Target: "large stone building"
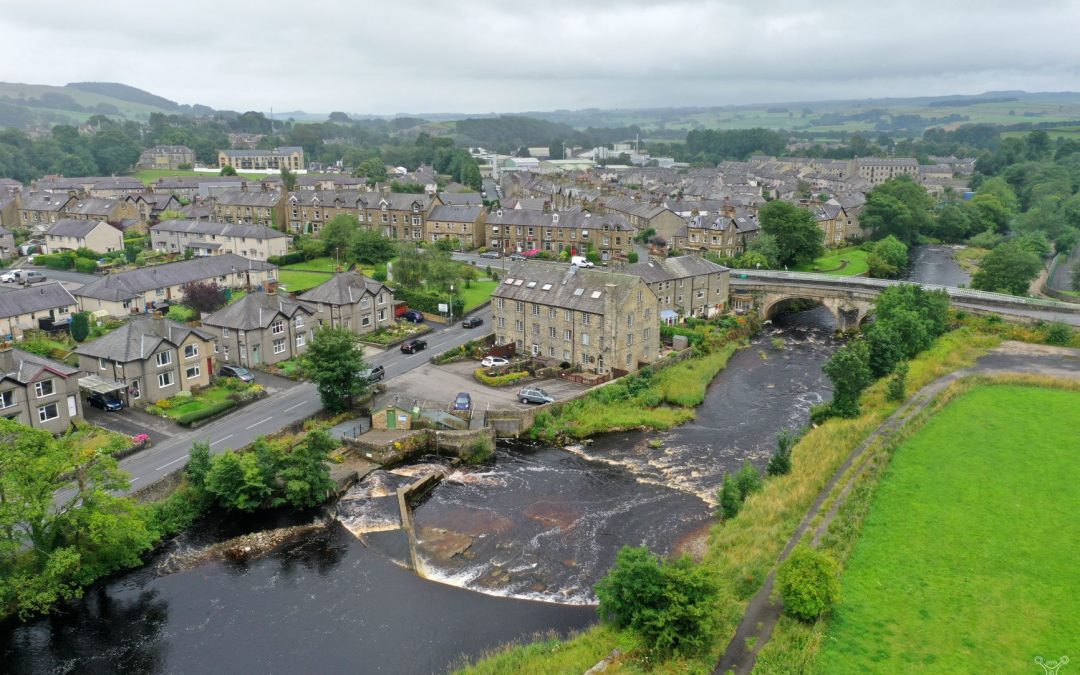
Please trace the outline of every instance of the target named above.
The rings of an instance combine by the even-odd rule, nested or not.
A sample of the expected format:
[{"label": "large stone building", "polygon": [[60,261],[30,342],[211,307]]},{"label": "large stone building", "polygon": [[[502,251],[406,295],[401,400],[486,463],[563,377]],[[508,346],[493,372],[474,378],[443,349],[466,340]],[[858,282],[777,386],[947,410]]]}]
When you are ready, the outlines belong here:
[{"label": "large stone building", "polygon": [[457,250],[468,250],[484,245],[484,221],[487,213],[482,206],[451,205],[435,205],[426,218],[425,229],[425,240],[433,243],[441,239],[445,239],[458,242]]},{"label": "large stone building", "polygon": [[512,266],[492,295],[493,327],[498,345],[514,344],[518,352],[566,363],[603,374],[611,370],[634,371],[658,358],[659,342],[659,304],[655,294],[641,277],[559,264],[534,262]]},{"label": "large stone building", "polygon": [[82,405],[79,399],[78,377],[79,370],[59,362],[17,349],[7,348],[0,351],[0,416],[34,428],[42,429],[57,434],[67,431],[73,421],[82,418]]},{"label": "large stone building", "polygon": [[142,152],[136,165],[136,169],[165,170],[179,170],[183,168],[189,169],[194,165],[195,157],[194,151],[184,145],[157,145]]},{"label": "large stone building", "polygon": [[864,179],[874,186],[901,175],[908,175],[917,181],[919,172],[919,165],[916,158],[894,158],[860,157],[852,159],[849,168],[849,175]]},{"label": "large stone building", "polygon": [[338,215],[349,215],[360,221],[364,220],[365,195],[357,191],[333,191],[299,190],[289,194],[285,209],[289,232],[296,234],[307,234],[318,237],[324,225]]},{"label": "large stone building", "polygon": [[97,339],[78,346],[74,351],[78,355],[80,371],[104,380],[125,384],[125,390],[129,403],[152,403],[193,388],[208,385],[214,371],[214,348],[213,335],[201,329],[193,328],[161,317],[141,317],[126,322],[119,328]]},{"label": "large stone building", "polygon": [[652,259],[627,266],[620,271],[643,278],[657,297],[662,321],[681,320],[687,317],[709,318],[724,311],[728,303],[729,287],[729,269],[696,255],[685,255],[677,257]]},{"label": "large stone building", "polygon": [[363,221],[367,227],[376,231],[391,239],[409,242],[424,241],[425,222],[431,207],[439,203],[437,195],[430,195],[390,193],[383,195],[373,195],[365,199],[364,216]]},{"label": "large stone building", "polygon": [[25,229],[29,229],[36,233],[44,232],[56,221],[66,217],[65,210],[69,204],[76,202],[76,198],[66,193],[56,194],[41,192],[22,196],[18,210],[20,226]]},{"label": "large stone building", "polygon": [[395,319],[393,291],[383,283],[369,279],[356,272],[347,272],[334,275],[331,279],[301,294],[298,299],[314,307],[316,319],[319,325],[329,325],[333,327],[345,327],[360,335],[391,325]]},{"label": "large stone building", "polygon": [[227,190],[215,196],[213,210],[215,221],[229,223],[249,223],[268,226],[281,226],[285,221],[285,193],[276,191]]},{"label": "large stone building", "polygon": [[219,167],[231,166],[238,171],[253,170],[266,170],[279,171],[284,168],[292,171],[305,170],[304,151],[302,147],[294,146],[286,146],[265,150],[220,150],[218,156]]},{"label": "large stone building", "polygon": [[673,248],[682,251],[712,252],[725,257],[735,257],[745,252],[747,244],[760,233],[760,226],[754,213],[749,211],[736,211],[734,215],[721,214],[717,215],[698,215],[691,218],[684,227],[677,231],[672,241]]},{"label": "large stone building", "polygon": [[166,253],[176,253],[192,249],[196,257],[233,253],[253,260],[265,260],[272,256],[281,256],[287,252],[290,237],[281,231],[261,225],[237,224],[208,221],[182,220],[167,220],[150,227],[151,243],[154,250]]},{"label": "large stone building", "polygon": [[215,337],[219,349],[218,357],[221,361],[248,367],[275,363],[302,355],[310,342],[316,322],[312,319],[315,309],[307,304],[293,300],[284,295],[264,293],[253,293],[209,315],[202,318],[202,328]]},{"label": "large stone building", "polygon": [[656,234],[670,242],[678,229],[685,225],[685,220],[666,207],[622,198],[603,198],[598,201],[600,212],[607,214],[620,214],[624,216],[632,227],[640,231],[651,229],[655,230]]},{"label": "large stone building", "polygon": [[484,225],[485,237],[488,246],[505,254],[535,250],[559,253],[567,249],[576,255],[583,255],[591,249],[597,251],[603,261],[625,258],[633,249],[634,229],[629,225],[624,217],[618,214],[596,215],[581,211],[544,213],[539,211],[523,209],[500,209],[488,217]]}]

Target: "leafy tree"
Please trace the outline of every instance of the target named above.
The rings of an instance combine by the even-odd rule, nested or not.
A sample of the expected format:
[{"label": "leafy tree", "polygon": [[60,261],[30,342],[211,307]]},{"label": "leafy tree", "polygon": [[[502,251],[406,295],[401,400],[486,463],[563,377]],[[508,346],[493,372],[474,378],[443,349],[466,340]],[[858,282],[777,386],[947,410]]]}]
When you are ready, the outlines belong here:
[{"label": "leafy tree", "polygon": [[1022,295],[1026,295],[1031,281],[1037,277],[1042,267],[1042,262],[1037,255],[1016,241],[1010,241],[997,246],[985,256],[972,280],[972,286],[976,289]]},{"label": "leafy tree", "polygon": [[845,417],[856,417],[859,413],[859,396],[872,380],[872,375],[869,363],[869,350],[865,341],[856,340],[837,350],[823,368],[833,385],[833,399],[831,405],[832,410],[835,414]]},{"label": "leafy tree", "polygon": [[411,182],[402,182],[395,180],[391,182],[391,192],[395,193],[416,194],[423,194],[425,191],[425,186],[419,183]]},{"label": "leafy tree", "polygon": [[735,483],[738,491],[740,502],[744,502],[752,494],[761,489],[763,482],[759,470],[747,460],[736,474],[735,479]]},{"label": "leafy tree", "polygon": [[938,212],[932,232],[939,238],[947,242],[962,242],[973,233],[973,215],[970,211],[971,207],[964,203],[950,203],[944,205]]},{"label": "leafy tree", "polygon": [[893,374],[890,378],[887,385],[886,394],[887,399],[894,402],[902,402],[906,397],[906,386],[909,367],[907,362],[904,361],[897,364],[894,369]]},{"label": "leafy tree", "polygon": [[201,315],[211,313],[227,305],[227,292],[214,281],[197,281],[186,283],[181,287],[182,297],[182,304],[196,311]]},{"label": "leafy tree", "polygon": [[595,587],[599,603],[598,610],[602,619],[621,628],[628,628],[640,635],[651,650],[659,654],[701,652],[710,645],[716,620],[716,606],[720,596],[720,589],[714,577],[707,568],[697,565],[687,556],[671,561],[661,561],[645,548],[624,547],[618,553],[615,565]]},{"label": "leafy tree", "polygon": [[807,210],[783,201],[772,201],[760,209],[759,218],[763,234],[775,237],[779,265],[792,266],[815,259],[824,252],[823,241],[824,232],[818,226],[813,215]]},{"label": "leafy tree", "polygon": [[340,445],[325,431],[313,431],[308,433],[304,441],[295,447],[283,459],[282,479],[284,483],[285,499],[290,505],[300,508],[309,508],[315,506],[325,500],[328,493],[334,486],[327,463],[331,452]]},{"label": "leafy tree", "polygon": [[794,432],[790,430],[783,430],[777,435],[776,442],[776,449],[770,459],[766,469],[767,475],[772,476],[785,475],[790,472],[792,466],[791,453],[794,446],[798,440],[798,435]]},{"label": "leafy tree", "polygon": [[839,598],[838,566],[835,561],[823,552],[801,545],[795,548],[789,556],[778,568],[776,578],[776,585],[784,606],[784,613],[801,621],[814,621],[828,610]]},{"label": "leafy tree", "polygon": [[280,173],[285,190],[290,192],[296,190],[297,179],[296,175],[286,167],[282,167]]},{"label": "leafy tree", "polygon": [[89,315],[85,312],[78,312],[72,315],[69,327],[70,333],[73,340],[80,343],[86,339],[89,335],[90,329]]},{"label": "leafy tree", "polygon": [[348,328],[325,325],[316,330],[314,337],[302,358],[305,374],[316,383],[323,406],[332,413],[340,412],[350,407],[354,398],[361,396],[366,388],[366,382],[355,375],[365,368],[359,345],[359,337]]},{"label": "leafy tree", "polygon": [[358,177],[365,177],[371,182],[377,182],[385,180],[387,177],[386,169],[384,164],[379,158],[369,158],[360,163],[354,170],[354,174]]},{"label": "leafy tree", "polygon": [[586,254],[586,259],[594,264],[598,264],[602,261],[599,253],[593,249],[590,249]]},{"label": "leafy tree", "polygon": [[185,473],[190,484],[196,488],[196,490],[201,491],[205,488],[206,480],[211,468],[211,455],[209,443],[203,442],[195,442],[192,447],[189,453],[189,460],[185,468]]},{"label": "leafy tree", "polygon": [[628,253],[627,258],[628,262],[631,264],[637,263],[639,260],[639,256],[636,251],[632,251]]},{"label": "leafy tree", "polygon": [[921,232],[928,230],[932,223],[930,213],[933,201],[924,188],[905,174],[884,182],[872,189],[868,196],[860,220],[862,228],[872,230],[874,238],[883,238],[892,234],[903,243],[912,244]]},{"label": "leafy tree", "polygon": [[243,511],[252,511],[260,507],[273,491],[266,483],[258,465],[256,455],[252,453],[239,454],[230,450],[215,458],[206,477],[205,487],[208,493],[214,496],[218,504],[225,508]]},{"label": "leafy tree", "polygon": [[718,497],[720,513],[724,520],[728,520],[735,517],[741,509],[742,501],[737,483],[734,477],[725,473],[720,491]]},{"label": "leafy tree", "polygon": [[885,289],[874,301],[876,322],[887,321],[905,310],[915,311],[922,321],[926,322],[926,330],[933,339],[945,333],[949,327],[949,296],[944,290],[928,291],[915,284],[900,284]]},{"label": "leafy tree", "polygon": [[312,260],[326,255],[327,249],[325,241],[319,239],[309,238],[303,238],[296,246],[306,260]]},{"label": "leafy tree", "polygon": [[1080,291],[1080,265],[1074,264],[1072,268],[1070,273],[1070,277],[1072,289],[1076,291]]},{"label": "leafy tree", "polygon": [[779,246],[775,236],[763,233],[752,239],[746,246],[746,254],[756,254],[760,256],[765,260],[761,267],[768,269],[775,269],[781,265],[780,260],[781,255]]},{"label": "leafy tree", "polygon": [[347,257],[349,249],[360,231],[360,224],[357,218],[348,214],[339,214],[326,223],[320,231],[320,237],[325,244],[326,250],[330,255]]},{"label": "leafy tree", "polygon": [[560,139],[553,139],[549,144],[549,154],[551,159],[563,159],[565,155],[565,149],[563,141]]},{"label": "leafy tree", "polygon": [[868,257],[869,270],[870,276],[877,278],[896,278],[908,265],[908,247],[893,236],[889,236],[875,243]]},{"label": "leafy tree", "polygon": [[222,167],[219,173],[220,176],[237,176],[237,172],[235,168],[231,165],[227,165]]}]

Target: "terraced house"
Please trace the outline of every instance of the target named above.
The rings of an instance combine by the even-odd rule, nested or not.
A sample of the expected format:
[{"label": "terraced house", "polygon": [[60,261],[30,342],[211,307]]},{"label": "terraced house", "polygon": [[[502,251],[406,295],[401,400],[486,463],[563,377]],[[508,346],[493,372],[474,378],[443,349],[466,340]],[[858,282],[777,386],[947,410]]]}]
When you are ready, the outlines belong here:
[{"label": "terraced house", "polygon": [[735,257],[745,252],[747,243],[759,234],[760,226],[753,212],[738,209],[733,217],[723,214],[706,216],[700,215],[691,218],[684,227],[679,229],[671,242],[675,249],[686,251],[713,252],[726,257]]},{"label": "terraced house", "polygon": [[385,284],[367,278],[357,272],[348,272],[334,275],[331,279],[300,295],[297,299],[315,308],[315,318],[319,325],[329,325],[333,327],[345,327],[360,335],[389,326],[394,320],[394,302],[393,291]]},{"label": "terraced house", "polygon": [[193,388],[208,385],[214,370],[214,347],[213,336],[204,330],[191,327],[161,317],[141,317],[124,323],[121,327],[91,342],[82,344],[74,350],[79,359],[79,368],[83,373],[123,385],[129,403],[152,403]]},{"label": "terraced house", "polygon": [[65,209],[65,217],[74,219],[97,220],[117,224],[123,223],[132,224],[149,220],[149,205],[143,206],[137,197],[126,197],[119,199],[93,198],[79,199],[67,205]]},{"label": "terraced house", "polygon": [[364,220],[364,209],[366,205],[363,194],[358,191],[331,191],[299,190],[289,193],[286,206],[286,212],[289,232],[296,234],[308,234],[317,238],[324,225],[338,215],[349,215],[360,221]]},{"label": "terraced house", "polygon": [[18,208],[20,227],[40,232],[47,230],[49,226],[62,218],[66,218],[65,211],[68,205],[75,202],[76,198],[66,193],[58,194],[41,192],[28,195],[24,195]]},{"label": "terraced house", "polygon": [[601,198],[596,202],[601,213],[623,215],[631,226],[637,230],[653,229],[658,234],[670,242],[678,229],[685,225],[685,220],[666,207],[622,198]]},{"label": "terraced house", "polygon": [[50,254],[85,249],[100,253],[124,250],[123,235],[120,229],[104,221],[69,219],[56,221],[45,233],[45,242],[46,252]]},{"label": "terraced house", "polygon": [[418,242],[424,240],[425,222],[429,212],[433,206],[439,203],[437,196],[431,195],[405,194],[392,193],[384,195],[373,195],[364,200],[364,222],[370,228],[382,233],[386,237],[396,240]]},{"label": "terraced house", "polygon": [[728,268],[705,259],[698,255],[684,255],[677,257],[649,259],[623,268],[624,273],[641,277],[649,286],[657,297],[660,311],[660,321],[667,323],[680,322],[687,317],[709,318],[724,311],[728,302],[730,272]]},{"label": "terraced house", "polygon": [[641,277],[592,269],[585,269],[554,263],[533,262],[512,266],[492,295],[493,325],[497,345],[515,344],[517,352],[543,358],[554,363],[566,362],[601,374],[611,371],[634,371],[657,359],[659,347],[658,298]]},{"label": "terraced house", "polygon": [[468,250],[484,245],[484,223],[486,212],[482,206],[453,206],[440,204],[432,207],[425,224],[425,241],[436,242],[441,239],[445,239],[458,242],[456,250]]},{"label": "terraced house", "polygon": [[212,256],[230,253],[256,260],[265,260],[272,256],[285,255],[290,237],[283,232],[261,225],[237,224],[208,221],[182,220],[177,219],[160,222],[150,228],[151,244],[154,250],[166,253],[176,253],[191,249],[196,257]]},{"label": "terraced house", "polygon": [[21,340],[25,331],[42,328],[42,321],[46,319],[55,322],[61,322],[69,318],[78,308],[77,302],[71,293],[59,282],[49,282],[43,284],[0,293],[0,337],[9,342]]},{"label": "terraced house", "polygon": [[279,294],[253,293],[202,319],[202,329],[214,336],[218,349],[218,357],[221,361],[251,368],[263,364],[272,364],[299,356],[305,351],[312,338],[314,328],[317,324],[314,318],[315,308]]},{"label": "terraced house", "polygon": [[214,220],[227,223],[248,223],[269,226],[274,226],[285,222],[285,197],[283,192],[273,191],[260,191],[226,190],[215,196],[213,208]]},{"label": "terraced house", "polygon": [[487,218],[484,227],[487,246],[506,254],[536,250],[560,253],[565,250],[582,255],[590,250],[596,250],[603,261],[625,258],[633,249],[634,230],[620,214],[594,215],[583,211],[546,213],[524,209],[500,209]]},{"label": "terraced house", "polygon": [[0,416],[34,428],[43,429],[55,434],[64,433],[70,426],[72,421],[81,419],[82,413],[78,384],[79,370],[59,362],[17,349],[7,348],[0,351]]}]

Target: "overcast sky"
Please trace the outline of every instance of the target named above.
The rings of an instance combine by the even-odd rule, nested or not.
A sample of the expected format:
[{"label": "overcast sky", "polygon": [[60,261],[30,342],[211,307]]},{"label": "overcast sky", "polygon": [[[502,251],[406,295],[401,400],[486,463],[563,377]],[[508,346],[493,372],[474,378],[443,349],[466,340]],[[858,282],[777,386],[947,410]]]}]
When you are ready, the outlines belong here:
[{"label": "overcast sky", "polygon": [[504,112],[601,107],[656,107],[968,93],[1008,89],[1035,91],[1080,90],[1080,1],[1044,0],[895,0],[883,3],[857,0],[546,0],[542,2],[402,0],[326,0],[311,2],[192,0],[165,2],[114,0],[4,0],[0,12],[0,81],[61,85],[72,81],[114,81],[133,85],[182,103],[200,103],[221,109],[367,113]]}]

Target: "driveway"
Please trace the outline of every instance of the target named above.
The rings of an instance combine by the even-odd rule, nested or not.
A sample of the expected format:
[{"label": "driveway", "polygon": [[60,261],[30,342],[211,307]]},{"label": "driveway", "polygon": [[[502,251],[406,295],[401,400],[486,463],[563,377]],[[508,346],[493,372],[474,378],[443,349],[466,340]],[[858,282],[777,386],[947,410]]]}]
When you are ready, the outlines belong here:
[{"label": "driveway", "polygon": [[84,404],[83,413],[84,418],[88,423],[129,436],[134,436],[141,433],[147,433],[153,443],[158,443],[175,436],[186,431],[170,420],[155,416],[133,408],[128,408],[115,412],[107,412]]}]

